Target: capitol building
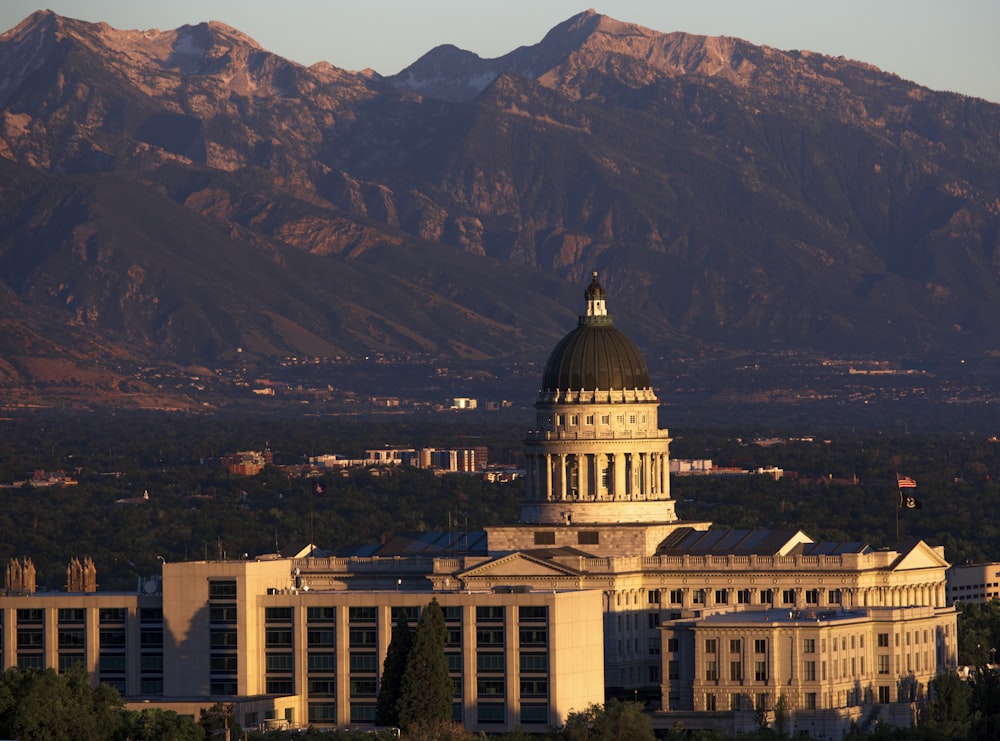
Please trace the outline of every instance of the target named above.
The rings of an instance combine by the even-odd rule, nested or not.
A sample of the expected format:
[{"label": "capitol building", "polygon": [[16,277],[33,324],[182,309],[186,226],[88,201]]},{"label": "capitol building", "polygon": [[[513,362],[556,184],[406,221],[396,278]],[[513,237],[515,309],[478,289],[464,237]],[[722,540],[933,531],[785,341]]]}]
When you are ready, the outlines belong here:
[{"label": "capitol building", "polygon": [[0,598],[3,666],[63,668],[81,660],[96,679],[116,685],[130,706],[168,708],[193,715],[219,701],[233,704],[243,727],[372,727],[382,667],[395,618],[402,611],[413,622],[433,597],[443,608],[448,633],[445,650],[455,686],[453,717],[471,731],[546,730],[611,694],[644,699],[657,727],[711,727],[727,733],[751,731],[780,714],[786,731],[837,740],[852,726],[913,725],[935,675],[957,668],[956,610],[946,602],[944,549],[916,540],[881,550],[862,542],[818,542],[802,531],[722,528],[681,518],[669,489],[670,434],[659,426],[659,404],[642,352],[614,323],[596,272],[584,293],[584,313],[547,359],[535,405],[534,427],[525,434],[526,485],[520,520],[474,533],[427,533],[332,556],[312,547],[297,554],[168,564],[137,593],[10,593]]}]

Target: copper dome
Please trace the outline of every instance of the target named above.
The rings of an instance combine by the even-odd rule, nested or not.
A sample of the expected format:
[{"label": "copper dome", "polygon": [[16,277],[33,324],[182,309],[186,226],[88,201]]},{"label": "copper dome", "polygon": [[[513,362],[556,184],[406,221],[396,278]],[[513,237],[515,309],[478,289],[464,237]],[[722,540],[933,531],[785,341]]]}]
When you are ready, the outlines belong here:
[{"label": "copper dome", "polygon": [[588,302],[588,314],[579,318],[578,326],[563,338],[550,354],[543,373],[542,391],[586,391],[632,389],[646,389],[652,387],[647,364],[637,346],[613,325],[611,317],[605,313],[603,303],[605,292],[598,282],[596,273],[585,294]]}]

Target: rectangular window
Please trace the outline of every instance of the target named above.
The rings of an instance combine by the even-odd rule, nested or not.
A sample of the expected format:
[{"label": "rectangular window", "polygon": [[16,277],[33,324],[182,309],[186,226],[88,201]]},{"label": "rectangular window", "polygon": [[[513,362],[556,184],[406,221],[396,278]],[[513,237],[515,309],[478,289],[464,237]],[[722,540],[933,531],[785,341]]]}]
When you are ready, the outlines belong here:
[{"label": "rectangular window", "polygon": [[670,660],[668,663],[668,678],[671,680],[679,680],[679,660]]},{"label": "rectangular window", "polygon": [[125,608],[99,608],[99,623],[122,623],[126,621],[127,611]]},{"label": "rectangular window", "polygon": [[292,647],[292,631],[285,629],[265,629],[265,647],[269,648],[274,647]]},{"label": "rectangular window", "polygon": [[767,662],[763,661],[755,661],[755,681],[767,682],[768,677],[767,666]]},{"label": "rectangular window", "polygon": [[76,666],[83,666],[85,663],[85,658],[82,653],[80,654],[61,654],[58,658],[58,672],[61,674],[65,673]]},{"label": "rectangular window", "polygon": [[292,679],[280,678],[267,678],[265,685],[265,693],[275,695],[289,695],[294,693],[294,684]]},{"label": "rectangular window", "polygon": [[889,656],[887,655],[881,655],[877,656],[878,666],[877,670],[879,674],[889,674],[890,672],[889,663],[890,665]]},{"label": "rectangular window", "polygon": [[522,704],[521,709],[521,723],[526,725],[529,724],[547,724],[549,720],[548,713],[548,704]]},{"label": "rectangular window", "polygon": [[717,643],[716,639],[705,639],[705,650],[706,654],[713,654],[717,652]]},{"label": "rectangular window", "polygon": [[769,604],[773,605],[774,599],[774,595],[773,590],[769,589],[765,589],[760,591],[760,600],[761,604]]},{"label": "rectangular window", "polygon": [[705,664],[705,677],[707,681],[718,681],[718,668],[716,660],[707,660]]},{"label": "rectangular window", "polygon": [[794,590],[790,589],[786,589],[782,591],[782,600],[783,604],[790,605],[795,603],[795,594]]},{"label": "rectangular window", "polygon": [[660,613],[647,613],[648,623],[648,628],[653,629],[657,628],[660,624]]},{"label": "rectangular window", "polygon": [[377,671],[377,655],[374,653],[362,653],[351,651],[349,658],[349,667],[351,672],[367,673]]},{"label": "rectangular window", "polygon": [[682,590],[678,589],[670,590],[670,603],[675,604],[683,604],[683,594]]},{"label": "rectangular window", "polygon": [[335,695],[336,689],[336,684],[335,680],[329,679],[310,679],[307,684],[308,694],[311,697],[331,697]]},{"label": "rectangular window", "polygon": [[220,623],[237,623],[237,609],[235,605],[212,605],[209,610],[209,622],[217,624]]},{"label": "rectangular window", "polygon": [[750,604],[751,600],[751,591],[748,589],[742,589],[737,591],[737,604]]},{"label": "rectangular window", "polygon": [[545,647],[547,644],[547,630],[543,629],[521,629],[519,632],[519,641],[522,646],[534,648]]},{"label": "rectangular window", "polygon": [[705,710],[709,712],[716,712],[716,698],[715,694],[711,693],[706,693],[705,700]]},{"label": "rectangular window", "polygon": [[842,591],[839,589],[833,589],[829,591],[827,596],[828,604],[834,605],[842,603]]},{"label": "rectangular window", "polygon": [[476,633],[477,647],[490,647],[501,648],[504,644],[504,631],[501,629],[479,629]]},{"label": "rectangular window", "polygon": [[[265,607],[265,622],[270,623],[292,623],[292,607]],[[235,609],[234,607],[233,618],[235,620]]]},{"label": "rectangular window", "polygon": [[237,582],[234,580],[210,580],[208,587],[209,600],[222,600],[226,599],[235,600],[237,596]]},{"label": "rectangular window", "polygon": [[[307,647],[332,647],[336,645],[336,634],[335,630],[313,629],[307,630]],[[374,646],[376,642],[376,631],[372,630],[351,630],[349,633],[350,644],[353,647],[364,646]]]},{"label": "rectangular window", "polygon": [[803,676],[806,681],[816,681],[816,663],[813,661],[805,661],[803,667]]},{"label": "rectangular window", "polygon": [[238,661],[237,655],[230,655],[214,655],[210,657],[210,672],[214,674],[233,674],[237,673]]},{"label": "rectangular window", "polygon": [[548,681],[543,678],[539,679],[520,679],[520,695],[522,698],[527,697],[546,697],[548,693]]},{"label": "rectangular window", "polygon": [[294,658],[292,654],[288,653],[266,653],[266,672],[285,673],[292,672],[294,667]]},{"label": "rectangular window", "polygon": [[307,607],[307,622],[312,623],[333,623],[335,620],[336,608],[332,607]]},{"label": "rectangular window", "polygon": [[819,601],[819,595],[818,590],[814,589],[810,590],[805,590],[805,601],[807,605],[817,605]]},{"label": "rectangular window", "polygon": [[210,633],[210,646],[213,648],[235,648],[238,644],[238,638],[236,629],[228,630],[212,630]]},{"label": "rectangular window", "polygon": [[85,616],[85,609],[81,608],[59,608],[57,614],[58,622],[62,624],[69,623],[80,623],[84,622]]},{"label": "rectangular window", "polygon": [[163,644],[163,630],[142,629],[140,632],[140,647],[147,648],[162,648]]},{"label": "rectangular window", "polygon": [[600,541],[598,531],[580,531],[578,534],[578,544],[583,545],[598,545]]},{"label": "rectangular window", "polygon": [[555,531],[534,531],[534,545],[555,545]]},{"label": "rectangular window", "polygon": [[477,679],[477,691],[479,697],[500,698],[504,697],[505,689],[505,680],[501,679]]},{"label": "rectangular window", "polygon": [[816,644],[815,639],[811,638],[803,639],[803,652],[809,654],[816,652]]},{"label": "rectangular window", "polygon": [[766,639],[755,639],[754,644],[754,651],[759,654],[766,653],[767,648],[767,644]]},{"label": "rectangular window", "polygon": [[364,622],[375,622],[376,618],[376,608],[371,606],[348,607],[348,614],[349,622],[353,623]]},{"label": "rectangular window", "polygon": [[742,643],[741,639],[730,639],[730,653],[740,653],[742,650]]},{"label": "rectangular window", "polygon": [[502,622],[504,618],[504,610],[503,606],[476,606],[476,618],[477,622]]},{"label": "rectangular window", "polygon": [[719,589],[721,590],[715,590],[714,594],[714,598],[715,604],[719,604],[721,605],[728,604],[728,594],[727,590]]},{"label": "rectangular window", "polygon": [[335,723],[337,720],[336,703],[330,702],[310,702],[308,706],[308,721],[312,724],[322,724]]},{"label": "rectangular window", "polygon": [[813,692],[805,693],[805,708],[808,710],[815,710],[817,707],[817,693]]},{"label": "rectangular window", "polygon": [[[536,673],[548,671],[548,663],[547,654],[543,653],[528,653],[520,655],[520,669],[521,673]],[[491,656],[502,656],[498,654],[479,654],[480,657],[488,655]]]},{"label": "rectangular window", "polygon": [[547,620],[548,614],[547,606],[529,606],[521,606],[517,609],[520,622],[543,622]]},{"label": "rectangular window", "polygon": [[102,675],[109,673],[121,673],[125,672],[126,666],[126,658],[124,654],[101,654],[99,658],[99,671]]},{"label": "rectangular window", "polygon": [[351,697],[360,697],[375,696],[377,693],[377,682],[374,678],[368,679],[354,679],[352,678],[349,683],[350,693]]},{"label": "rectangular window", "polygon": [[162,654],[142,654],[140,658],[140,668],[143,673],[162,673],[163,669],[163,658]]},{"label": "rectangular window", "polygon": [[889,647],[889,633],[877,633],[877,647]]},{"label": "rectangular window", "polygon": [[731,661],[730,664],[730,681],[741,681],[743,677],[742,674],[742,663],[738,661]]},{"label": "rectangular window", "polygon": [[307,671],[310,673],[333,673],[336,669],[336,655],[332,653],[309,653],[307,659]]},{"label": "rectangular window", "polygon": [[504,722],[505,718],[505,705],[493,703],[480,703],[477,707],[477,721],[481,724],[499,724]]},{"label": "rectangular window", "polygon": [[878,686],[878,702],[881,704],[886,704],[890,702],[890,688],[887,686]]}]

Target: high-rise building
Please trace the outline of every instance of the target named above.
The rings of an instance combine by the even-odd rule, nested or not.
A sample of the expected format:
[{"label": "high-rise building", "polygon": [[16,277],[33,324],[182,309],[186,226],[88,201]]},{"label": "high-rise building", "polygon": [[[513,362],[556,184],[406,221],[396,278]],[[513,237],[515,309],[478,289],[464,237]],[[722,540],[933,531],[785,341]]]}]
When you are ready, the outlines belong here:
[{"label": "high-rise building", "polygon": [[98,679],[114,683],[130,701],[192,713],[219,701],[233,703],[243,726],[371,724],[394,616],[403,611],[415,625],[420,609],[435,598],[444,610],[449,635],[445,649],[455,686],[453,717],[472,730],[543,730],[613,693],[650,696],[656,724],[750,731],[779,708],[788,729],[838,738],[851,724],[912,723],[933,676],[956,666],[956,611],[946,601],[944,551],[917,540],[882,550],[861,542],[819,543],[800,531],[715,528],[708,522],[680,520],[670,490],[669,433],[659,427],[659,405],[645,360],[636,345],[614,325],[596,273],[585,292],[585,313],[554,349],[545,365],[533,429],[525,435],[526,491],[520,521],[471,533],[426,533],[323,558],[312,548],[298,555],[164,564],[161,580],[149,580],[138,595],[12,593],[0,599],[3,666],[65,667],[80,660]]}]

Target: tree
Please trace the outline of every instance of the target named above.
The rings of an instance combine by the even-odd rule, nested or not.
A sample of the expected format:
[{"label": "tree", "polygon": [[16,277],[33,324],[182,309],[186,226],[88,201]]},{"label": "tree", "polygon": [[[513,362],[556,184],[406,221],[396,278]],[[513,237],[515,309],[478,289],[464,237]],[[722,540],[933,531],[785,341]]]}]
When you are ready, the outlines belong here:
[{"label": "tree", "polygon": [[593,704],[583,711],[570,713],[562,733],[563,737],[569,741],[652,741],[655,737],[650,718],[644,713],[641,703],[625,702],[612,698],[604,706]]},{"label": "tree", "polygon": [[444,652],[446,632],[443,613],[435,598],[422,611],[407,660],[398,707],[400,725],[407,729],[416,726],[442,726],[451,722],[454,686],[448,670],[447,660]]},{"label": "tree", "polygon": [[375,724],[383,726],[396,726],[400,725],[398,704],[402,693],[402,685],[408,657],[413,644],[413,636],[405,610],[400,609],[398,614],[384,662],[376,709]]},{"label": "tree", "polygon": [[962,738],[967,736],[971,706],[972,687],[953,673],[943,673],[930,682],[933,698],[922,713],[921,727],[941,738]]},{"label": "tree", "polygon": [[182,716],[174,711],[155,708],[148,708],[141,711],[127,711],[124,723],[124,737],[133,741],[202,741],[205,737],[204,730],[191,718]]},{"label": "tree", "polygon": [[21,671],[13,667],[0,675],[0,734],[7,738],[53,741],[72,741],[83,738],[99,740],[114,738],[122,722],[122,702],[117,692],[105,683],[92,688],[89,676],[82,667],[76,666],[60,676],[53,669]]}]

